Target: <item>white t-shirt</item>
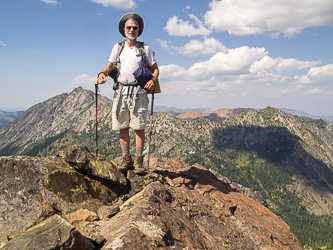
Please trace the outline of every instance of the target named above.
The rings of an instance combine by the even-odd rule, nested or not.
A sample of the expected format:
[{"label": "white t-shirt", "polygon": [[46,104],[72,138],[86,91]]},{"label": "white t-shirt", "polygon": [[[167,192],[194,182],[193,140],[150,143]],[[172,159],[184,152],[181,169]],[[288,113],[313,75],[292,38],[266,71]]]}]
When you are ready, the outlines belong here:
[{"label": "white t-shirt", "polygon": [[[119,70],[118,82],[125,84],[135,84],[135,78],[133,74],[138,67],[141,60],[141,56],[138,49],[138,43],[134,46],[130,48],[125,40],[125,46],[120,54],[119,59],[120,63],[118,64]],[[154,56],[150,47],[146,44],[144,44],[144,49],[146,56],[147,61],[149,66],[151,66],[156,63]],[[109,60],[112,63],[116,63],[116,59],[118,48],[118,42],[113,48]],[[122,93],[120,94],[127,94],[129,86],[123,86]],[[138,94],[145,93],[145,89],[140,89]],[[133,87],[133,94],[135,90]]]}]

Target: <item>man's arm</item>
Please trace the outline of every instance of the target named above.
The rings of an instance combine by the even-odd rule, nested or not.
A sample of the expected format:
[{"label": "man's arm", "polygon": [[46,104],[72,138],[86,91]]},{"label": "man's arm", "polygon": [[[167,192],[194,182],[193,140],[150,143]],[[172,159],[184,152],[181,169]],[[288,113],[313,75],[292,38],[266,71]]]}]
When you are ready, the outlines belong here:
[{"label": "man's arm", "polygon": [[149,81],[146,84],[144,88],[153,91],[155,87],[155,83],[159,75],[159,71],[157,63],[154,63],[150,68],[152,71],[153,78]]},{"label": "man's arm", "polygon": [[99,75],[97,79],[98,84],[103,84],[107,81],[106,77],[113,66],[113,63],[109,62],[108,63],[108,64]]}]

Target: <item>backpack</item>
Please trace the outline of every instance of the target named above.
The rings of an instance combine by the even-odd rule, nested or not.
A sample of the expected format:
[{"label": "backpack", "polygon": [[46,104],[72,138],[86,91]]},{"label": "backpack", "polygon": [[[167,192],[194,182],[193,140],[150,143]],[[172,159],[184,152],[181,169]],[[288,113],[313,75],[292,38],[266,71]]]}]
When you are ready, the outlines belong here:
[{"label": "backpack", "polygon": [[[137,41],[138,46],[139,55],[141,55],[142,61],[147,62],[146,57],[146,55],[144,49],[144,42],[140,41]],[[119,61],[119,57],[125,45],[126,40],[125,42],[124,40],[119,42],[118,43],[118,47],[116,57],[116,64],[120,63]],[[161,93],[161,91],[159,81],[160,80],[156,79],[155,90],[154,88],[154,93]],[[148,69],[152,72],[154,71],[147,65]],[[150,94],[152,94],[152,91],[146,91]],[[155,55],[155,52],[152,53]]]}]

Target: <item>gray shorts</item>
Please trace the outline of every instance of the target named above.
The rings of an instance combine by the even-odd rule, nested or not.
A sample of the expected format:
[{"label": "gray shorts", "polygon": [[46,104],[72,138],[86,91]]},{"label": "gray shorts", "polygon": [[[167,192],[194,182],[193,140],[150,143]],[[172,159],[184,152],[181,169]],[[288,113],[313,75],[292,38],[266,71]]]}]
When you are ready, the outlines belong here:
[{"label": "gray shorts", "polygon": [[[112,130],[120,130],[128,128],[132,128],[134,130],[144,130],[146,125],[146,121],[148,110],[149,99],[148,98],[147,93],[141,94],[137,94],[134,101],[135,95],[119,95],[118,97],[115,92],[114,99],[114,104],[112,108]],[[119,103],[117,98],[119,97]],[[114,105],[117,104],[119,105]]]}]

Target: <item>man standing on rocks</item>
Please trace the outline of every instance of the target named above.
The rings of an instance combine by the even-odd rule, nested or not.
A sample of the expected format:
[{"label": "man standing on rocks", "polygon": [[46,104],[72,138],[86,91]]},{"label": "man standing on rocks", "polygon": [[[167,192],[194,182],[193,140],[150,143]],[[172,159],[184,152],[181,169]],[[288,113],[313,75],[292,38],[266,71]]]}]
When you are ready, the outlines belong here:
[{"label": "man standing on rocks", "polygon": [[[114,66],[119,69],[115,83],[118,83],[118,88],[114,95],[114,100],[112,110],[112,130],[120,130],[120,142],[122,153],[121,161],[119,169],[122,173],[132,169],[138,173],[144,172],[143,163],[143,151],[145,139],[145,132],[146,120],[148,109],[149,100],[147,94],[147,90],[153,91],[159,74],[159,70],[152,51],[150,47],[145,43],[143,47],[146,60],[152,72],[152,79],[147,82],[143,88],[137,84],[136,80],[133,74],[138,68],[139,64],[142,59],[140,52],[140,43],[136,39],[143,33],[144,23],[142,17],[136,13],[126,13],[119,21],[118,29],[122,36],[126,38],[119,55],[118,47],[120,43],[115,44],[110,55],[108,64],[98,76],[97,83],[102,84],[107,81],[106,77]],[[136,150],[136,154],[134,164],[130,153],[130,142],[129,129],[135,130]]]}]

